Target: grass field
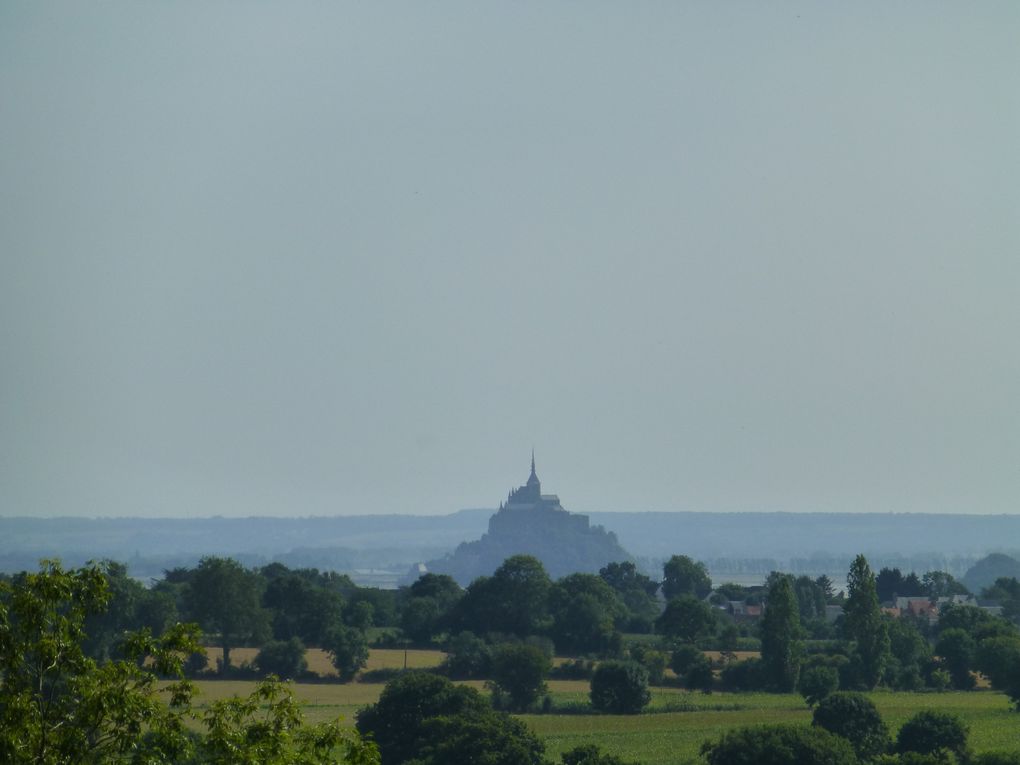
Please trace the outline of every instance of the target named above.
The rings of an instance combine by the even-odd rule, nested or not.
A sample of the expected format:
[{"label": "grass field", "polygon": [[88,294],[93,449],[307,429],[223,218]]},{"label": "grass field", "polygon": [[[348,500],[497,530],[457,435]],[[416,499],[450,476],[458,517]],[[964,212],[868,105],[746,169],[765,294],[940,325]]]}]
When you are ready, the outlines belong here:
[{"label": "grass field", "polygon": [[[764,723],[809,723],[812,714],[799,695],[692,693],[673,688],[654,688],[648,712],[634,716],[575,714],[525,715],[521,717],[546,744],[548,756],[558,759],[558,754],[580,744],[595,743],[607,751],[643,765],[672,765],[702,762],[698,754],[701,744],[734,727]],[[971,727],[970,746],[978,753],[991,750],[1020,751],[1020,714],[1011,712],[1007,697],[997,691],[924,693],[877,692],[870,695],[894,734],[902,723],[920,709],[931,708],[955,712]],[[305,705],[306,718],[312,722],[334,719],[339,715],[352,725],[357,710],[377,700],[383,687],[380,683],[344,683],[293,684],[294,695]],[[556,707],[576,708],[588,701],[588,681],[549,681],[549,689]],[[254,686],[254,682],[200,680],[198,706],[233,695],[248,695]],[[397,649],[372,649],[369,661],[369,669],[404,667],[404,651]],[[436,666],[443,656],[437,651],[407,651],[408,667]],[[483,682],[466,683],[484,692]],[[235,652],[241,662],[244,648]]]}]

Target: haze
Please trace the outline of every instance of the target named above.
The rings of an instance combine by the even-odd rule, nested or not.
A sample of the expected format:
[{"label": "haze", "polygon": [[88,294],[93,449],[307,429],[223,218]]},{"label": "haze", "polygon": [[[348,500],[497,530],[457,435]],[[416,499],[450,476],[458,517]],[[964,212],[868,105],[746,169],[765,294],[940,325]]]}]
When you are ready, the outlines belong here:
[{"label": "haze", "polygon": [[0,515],[140,516],[448,513],[463,507],[491,507],[526,478],[533,446],[543,484],[570,510],[748,510],[1014,513],[1020,510],[1020,7],[1014,3],[778,4],[698,3],[7,3],[0,14]]}]

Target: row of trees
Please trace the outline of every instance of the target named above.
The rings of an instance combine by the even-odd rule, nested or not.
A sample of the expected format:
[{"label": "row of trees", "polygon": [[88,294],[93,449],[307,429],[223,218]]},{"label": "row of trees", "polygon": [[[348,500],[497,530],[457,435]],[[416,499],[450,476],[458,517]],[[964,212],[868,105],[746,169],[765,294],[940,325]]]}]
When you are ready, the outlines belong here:
[{"label": "row of trees", "polygon": [[[977,607],[964,605],[946,606],[933,630],[925,622],[923,631],[913,619],[892,619],[881,612],[875,578],[864,556],[857,556],[849,572],[847,594],[839,627],[842,640],[826,645],[823,650],[806,656],[792,577],[778,576],[769,589],[765,614],[761,626],[761,661],[742,669],[746,686],[755,683],[774,691],[789,692],[798,687],[810,703],[815,703],[837,688],[868,690],[880,685],[913,690],[925,685],[969,690],[975,686],[974,671],[984,673],[995,687],[1004,690],[1020,707],[1020,634],[1014,624]],[[933,642],[925,636],[930,631]]]}]

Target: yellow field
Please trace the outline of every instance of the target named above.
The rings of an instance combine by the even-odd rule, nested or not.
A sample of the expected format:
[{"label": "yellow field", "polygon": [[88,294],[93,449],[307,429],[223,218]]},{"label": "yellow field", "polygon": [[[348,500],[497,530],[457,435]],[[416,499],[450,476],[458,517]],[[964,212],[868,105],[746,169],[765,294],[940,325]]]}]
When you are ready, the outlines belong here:
[{"label": "yellow field", "polygon": [[[406,653],[406,667],[410,669],[420,669],[438,666],[446,656],[444,652],[431,650],[408,649],[405,653],[403,649],[378,649],[372,648],[369,653],[366,671],[382,669],[400,669],[405,667],[405,655]],[[329,654],[319,648],[309,648],[306,653],[308,669],[324,677],[335,677],[337,674],[329,658]],[[238,666],[245,662],[249,663],[253,662],[258,652],[257,648],[242,647],[230,649],[231,665]],[[218,647],[206,646],[210,668],[215,668],[216,659],[221,657],[222,653]]]}]

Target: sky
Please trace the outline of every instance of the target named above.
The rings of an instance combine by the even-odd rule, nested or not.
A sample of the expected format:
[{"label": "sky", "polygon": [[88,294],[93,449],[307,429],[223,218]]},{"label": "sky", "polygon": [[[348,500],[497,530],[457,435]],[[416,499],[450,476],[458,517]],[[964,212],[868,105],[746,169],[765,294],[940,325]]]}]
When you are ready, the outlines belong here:
[{"label": "sky", "polygon": [[0,516],[294,516],[369,513],[443,513],[494,506],[527,477],[532,448],[544,487],[573,511],[633,510],[1020,513],[1020,5],[1013,2],[952,3],[434,2],[56,3],[7,0],[0,5]]}]

